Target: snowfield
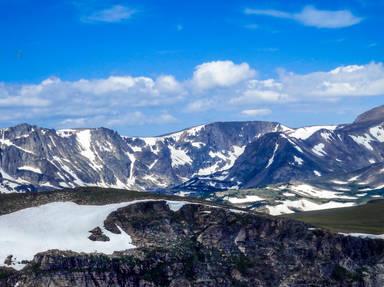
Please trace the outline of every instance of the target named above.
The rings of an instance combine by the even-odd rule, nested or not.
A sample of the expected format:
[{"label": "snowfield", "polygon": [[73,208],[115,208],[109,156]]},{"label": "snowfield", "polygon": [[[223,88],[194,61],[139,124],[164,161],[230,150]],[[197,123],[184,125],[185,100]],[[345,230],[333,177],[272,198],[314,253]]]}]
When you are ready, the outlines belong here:
[{"label": "snowfield", "polygon": [[[32,260],[34,255],[40,252],[54,249],[63,250],[70,250],[77,252],[91,253],[95,252],[107,254],[111,254],[115,251],[121,251],[134,248],[131,237],[119,227],[121,234],[115,234],[110,232],[104,228],[104,221],[110,213],[118,209],[138,202],[157,201],[156,199],[150,200],[145,199],[128,202],[98,206],[94,205],[81,205],[71,202],[56,202],[34,207],[28,208],[4,215],[0,216],[0,266],[5,266],[4,261],[9,255],[13,255],[13,263],[12,267],[19,270],[23,268],[22,260]],[[88,232],[96,227],[100,227],[104,234],[110,238],[110,241],[93,241],[88,238],[92,233]],[[189,202],[183,201],[167,201],[168,206],[172,211],[176,211]]]},{"label": "snowfield", "polygon": [[[108,231],[104,228],[103,223],[108,215],[119,208],[135,202],[123,203],[100,206],[95,206],[79,205],[72,202],[59,202],[51,203],[37,207],[28,208],[6,215],[0,216],[0,265],[3,265],[4,261],[8,255],[12,255],[15,262],[14,268],[21,269],[24,265],[17,262],[24,260],[31,260],[35,254],[52,249],[67,250],[71,250],[77,252],[98,252],[107,254],[111,254],[115,251],[130,249],[135,247],[132,243],[130,236],[122,230],[121,234],[115,234]],[[105,235],[109,237],[111,241],[105,242],[92,241],[87,237],[91,234],[88,232],[98,226],[101,228]]]},{"label": "snowfield", "polygon": [[334,208],[349,207],[355,205],[353,202],[341,202],[331,201],[322,204],[318,203],[305,199],[300,199],[298,200],[286,200],[277,205],[271,206],[273,205],[267,205],[268,213],[271,215],[276,216],[284,214],[289,214],[293,213],[298,210],[303,211],[310,211],[328,209]]}]

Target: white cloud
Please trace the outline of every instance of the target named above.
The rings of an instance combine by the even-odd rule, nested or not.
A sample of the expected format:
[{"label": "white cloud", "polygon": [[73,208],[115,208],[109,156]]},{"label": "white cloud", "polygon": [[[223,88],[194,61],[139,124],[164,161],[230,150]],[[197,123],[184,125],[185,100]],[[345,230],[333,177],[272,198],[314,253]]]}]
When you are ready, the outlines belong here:
[{"label": "white cloud", "polygon": [[245,14],[250,15],[262,15],[293,20],[307,26],[311,26],[319,28],[342,28],[352,26],[361,22],[363,19],[354,15],[348,10],[321,10],[311,6],[305,6],[301,12],[297,13],[291,13],[283,11],[278,10],[250,9],[251,8],[245,9]]},{"label": "white cloud", "polygon": [[341,98],[359,97],[384,96],[384,67],[382,63],[371,63],[364,65],[353,65],[337,67],[328,71],[318,71],[302,74],[280,71],[276,77],[268,79],[256,79],[254,70],[247,63],[235,64],[230,61],[204,63],[196,67],[190,79],[180,81],[171,75],[162,75],[154,78],[142,76],[113,76],[97,79],[82,79],[68,82],[58,78],[50,78],[36,84],[14,84],[0,83],[0,119],[4,122],[50,122],[54,126],[76,127],[81,126],[109,126],[151,125],[175,122],[185,112],[212,113],[213,118],[215,111],[252,116],[264,109],[252,109],[252,106],[281,105],[289,103],[334,102]]},{"label": "white cloud", "polygon": [[[63,120],[59,123],[59,127],[62,128],[69,128],[67,127],[76,128],[83,128],[88,126],[88,120],[85,118],[68,118]],[[94,124],[93,122],[92,124]]]},{"label": "white cloud", "polygon": [[236,96],[231,98],[230,103],[237,104],[246,104],[258,102],[280,102],[285,101],[289,99],[288,95],[284,93],[282,84],[273,79],[269,79],[267,80],[249,80],[246,84],[241,92]]},{"label": "white cloud", "polygon": [[65,83],[68,89],[75,89],[74,93],[79,94],[99,96],[101,98],[106,95],[110,96],[110,100],[120,101],[117,104],[129,105],[138,107],[143,106],[155,106],[176,101],[181,96],[184,94],[184,87],[172,76],[161,76],[155,79],[147,77],[117,76],[112,76],[104,79],[90,79],[92,80],[83,79],[78,81]]},{"label": "white cloud", "polygon": [[243,89],[230,99],[229,103],[239,105],[263,102],[269,102],[280,103],[293,101],[312,100],[334,100],[341,97],[384,96],[384,67],[382,63],[372,63],[365,65],[358,65],[342,66],[326,72],[316,72],[305,74],[297,74],[289,72],[281,72],[278,78],[266,80],[248,80]]},{"label": "white cloud", "polygon": [[200,112],[205,111],[209,109],[214,105],[214,101],[212,99],[208,99],[204,98],[205,99],[200,99],[190,102],[187,106],[186,110],[189,112]]},{"label": "white cloud", "polygon": [[174,94],[182,94],[184,93],[184,89],[182,85],[172,76],[170,75],[165,75],[158,77],[155,82],[155,85],[160,93],[165,92],[163,93]]},{"label": "white cloud", "polygon": [[271,110],[266,108],[261,108],[263,109],[248,109],[240,111],[241,115],[250,116],[263,116],[271,114],[272,112]]},{"label": "white cloud", "polygon": [[4,98],[0,99],[0,106],[3,107],[7,107],[11,106],[15,107],[19,106],[34,107],[44,107],[49,105],[50,103],[49,101],[45,99],[33,98],[14,97],[10,97],[8,98]]},{"label": "white cloud", "polygon": [[94,12],[87,16],[81,19],[85,22],[97,22],[116,23],[124,21],[132,17],[136,12],[135,10],[131,9],[128,7],[121,5],[115,5],[106,9]]},{"label": "white cloud", "polygon": [[339,97],[366,96],[380,96],[384,95],[384,67],[382,63],[368,63],[370,64],[357,66],[358,65],[342,66],[327,72],[316,72],[300,75],[292,73],[282,73],[279,80],[284,91],[292,97],[318,97],[322,98]]},{"label": "white cloud", "polygon": [[140,111],[134,111],[136,112],[128,113],[118,118],[106,119],[106,124],[109,126],[133,126],[150,124],[153,125],[165,124],[174,123],[178,121],[174,116],[167,112],[163,112],[159,114],[150,113],[152,114],[146,114]]},{"label": "white cloud", "polygon": [[89,117],[77,117],[67,118],[59,122],[58,126],[61,128],[80,128],[97,126],[118,127],[134,126],[151,125],[157,125],[173,123],[177,122],[177,119],[172,115],[166,112],[163,112],[159,114],[153,113],[147,114],[140,111],[135,111],[122,114],[121,115],[112,117],[107,115],[97,115]]},{"label": "white cloud", "polygon": [[0,108],[4,118],[10,121],[29,121],[42,118],[55,119],[58,125],[68,127],[72,125],[76,127],[83,126],[115,126],[123,123],[127,125],[138,124],[146,124],[169,123],[177,120],[170,114],[155,110],[147,115],[139,110],[152,107],[160,109],[169,105],[173,105],[182,99],[186,93],[182,84],[177,81],[173,76],[160,76],[156,78],[124,76],[112,76],[107,78],[97,79],[83,79],[75,81],[66,81],[56,78],[47,79],[37,84],[17,85],[0,83]]},{"label": "white cloud", "polygon": [[199,90],[206,90],[219,87],[230,87],[250,78],[254,77],[256,73],[247,63],[236,64],[231,61],[214,61],[201,64],[196,67],[194,72],[192,82],[195,88]]}]

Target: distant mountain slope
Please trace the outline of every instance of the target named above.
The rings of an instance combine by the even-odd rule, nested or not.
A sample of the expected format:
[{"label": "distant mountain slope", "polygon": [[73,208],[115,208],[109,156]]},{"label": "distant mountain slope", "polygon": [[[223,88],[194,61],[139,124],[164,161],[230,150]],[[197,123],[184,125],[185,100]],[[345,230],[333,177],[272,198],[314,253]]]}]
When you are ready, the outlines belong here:
[{"label": "distant mountain slope", "polygon": [[232,123],[217,123],[196,127],[165,136],[148,138],[136,138],[122,137],[114,131],[105,128],[91,129],[70,129],[57,131],[24,124],[0,130],[0,155],[1,191],[6,192],[50,189],[93,185],[105,187],[112,187],[142,189],[157,189],[179,184],[198,174],[206,174],[230,168],[248,143],[269,132],[282,130],[285,128],[278,123],[260,122],[234,122]]},{"label": "distant mountain slope", "polygon": [[[192,188],[197,185],[201,188],[203,185],[215,187],[219,189],[232,188],[250,188],[266,186],[270,184],[285,183],[292,181],[310,181],[332,176],[336,179],[344,180],[348,179],[353,180],[348,174],[377,165],[384,162],[384,108],[373,109],[373,116],[368,112],[364,113],[363,119],[371,120],[358,120],[351,124],[332,127],[311,127],[282,132],[268,133],[248,145],[231,168],[224,172],[220,172],[208,177],[198,177],[185,183],[180,188]],[[371,176],[376,178],[371,188],[380,188],[384,183],[384,177],[380,176],[384,171],[379,169]],[[219,187],[216,178],[221,178],[225,185]]]},{"label": "distant mountain slope", "polygon": [[382,105],[365,112],[358,116],[354,122],[355,123],[374,122],[381,122],[383,118],[384,110],[384,105]]}]

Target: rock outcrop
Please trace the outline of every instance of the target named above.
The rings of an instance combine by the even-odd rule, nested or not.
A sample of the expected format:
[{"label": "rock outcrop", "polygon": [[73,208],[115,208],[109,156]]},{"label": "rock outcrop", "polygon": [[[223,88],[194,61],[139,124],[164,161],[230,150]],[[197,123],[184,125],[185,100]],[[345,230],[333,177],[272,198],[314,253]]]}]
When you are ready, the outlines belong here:
[{"label": "rock outcrop", "polygon": [[309,228],[306,224],[291,220],[195,204],[186,204],[176,211],[170,209],[166,201],[150,201],[133,204],[119,209],[109,215],[105,220],[104,225],[110,232],[119,233],[119,227],[130,235],[137,248],[108,256],[100,254],[81,254],[68,251],[53,250],[37,254],[31,262],[22,270],[18,272],[7,268],[0,269],[0,287],[17,286],[56,286],[197,286],[367,286],[378,287],[384,285],[384,240],[364,239],[334,234],[323,230]]}]

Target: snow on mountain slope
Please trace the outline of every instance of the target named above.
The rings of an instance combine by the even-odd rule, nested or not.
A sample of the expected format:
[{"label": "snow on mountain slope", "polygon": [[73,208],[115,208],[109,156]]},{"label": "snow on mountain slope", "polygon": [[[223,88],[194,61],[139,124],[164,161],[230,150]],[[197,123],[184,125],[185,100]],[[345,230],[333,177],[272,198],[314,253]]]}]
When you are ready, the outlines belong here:
[{"label": "snow on mountain slope", "polygon": [[[128,205],[130,203],[124,203],[101,206],[88,206],[80,205],[70,202],[56,202],[36,207],[28,208],[6,215],[0,216],[0,265],[9,255],[13,255],[13,261],[20,262],[23,260],[31,260],[36,253],[46,251],[51,249],[70,250],[77,252],[98,252],[110,254],[116,251],[134,248],[129,235],[122,231],[121,234],[115,234],[105,229],[102,223],[111,212],[121,207]],[[99,241],[93,241],[88,238],[91,234],[88,232],[98,226],[102,231],[110,240],[105,242]],[[19,263],[13,267],[21,269],[24,265]]]},{"label": "snow on mountain slope", "polygon": [[186,151],[182,149],[176,149],[175,147],[171,146],[169,146],[169,147],[171,154],[171,163],[172,167],[176,167],[182,165],[190,165],[192,164],[192,160],[188,155]]},{"label": "snow on mountain slope", "polygon": [[136,138],[122,137],[115,132],[104,128],[92,129],[68,129],[55,131],[25,124],[1,130],[0,135],[1,160],[0,165],[8,178],[3,177],[0,181],[0,187],[3,192],[41,190],[81,186],[90,186],[113,187],[137,189],[156,189],[179,184],[189,179],[195,174],[209,174],[230,168],[242,152],[247,144],[266,133],[283,129],[280,124],[265,122],[231,122],[229,123],[216,123],[194,127],[171,134],[155,137]]},{"label": "snow on mountain slope", "polygon": [[88,159],[90,162],[93,169],[98,170],[102,168],[100,164],[97,161],[97,156],[91,147],[92,140],[91,137],[91,131],[89,130],[82,130],[75,133],[76,135],[77,140],[81,150],[81,155]]},{"label": "snow on mountain slope", "polygon": [[349,202],[345,203],[341,202],[331,201],[323,204],[314,202],[306,199],[301,199],[297,200],[286,200],[279,204],[275,205],[268,206],[267,208],[270,215],[277,215],[288,214],[293,213],[299,211],[310,211],[327,209],[345,207],[353,206],[354,204],[353,202]]},{"label": "snow on mountain slope", "polygon": [[230,122],[226,123],[215,123],[206,125],[202,125],[174,133],[156,137],[133,138],[123,137],[127,143],[135,152],[136,159],[142,164],[141,173],[146,174],[138,180],[139,185],[149,188],[154,187],[147,183],[156,183],[156,187],[160,187],[173,186],[185,182],[195,175],[207,175],[230,168],[242,152],[247,144],[266,133],[282,129],[279,124],[275,123],[261,122]]},{"label": "snow on mountain slope", "polygon": [[292,130],[293,131],[288,131],[287,134],[288,135],[293,138],[305,140],[309,138],[311,136],[316,132],[323,129],[326,130],[332,131],[338,126],[308,126],[310,127],[305,127]]},{"label": "snow on mountain slope", "polygon": [[[311,201],[315,200],[315,205],[322,205],[333,200],[337,202],[336,206],[341,206],[345,203],[357,202],[362,198],[372,198],[383,195],[378,190],[384,187],[383,167],[384,159],[384,145],[383,141],[384,127],[384,107],[380,117],[376,110],[374,120],[368,114],[364,114],[370,121],[356,122],[348,125],[311,127],[293,130],[289,129],[279,132],[265,134],[247,145],[244,151],[235,162],[232,167],[225,171],[202,176],[198,175],[181,185],[172,189],[179,194],[185,194],[208,197],[213,193],[227,190],[263,188],[278,184],[283,185],[288,183],[290,188],[286,188],[287,193],[293,194],[296,198],[295,204],[299,204],[297,200],[305,199]],[[276,206],[272,203],[266,204],[259,202],[256,206]],[[284,197],[287,204],[291,201],[284,195],[278,195]],[[269,192],[279,192],[273,189]],[[307,207],[312,206],[308,202]]]},{"label": "snow on mountain slope", "polygon": [[22,166],[17,168],[19,169],[17,170],[23,170],[30,171],[35,173],[42,174],[42,172],[38,167],[28,166]]}]

